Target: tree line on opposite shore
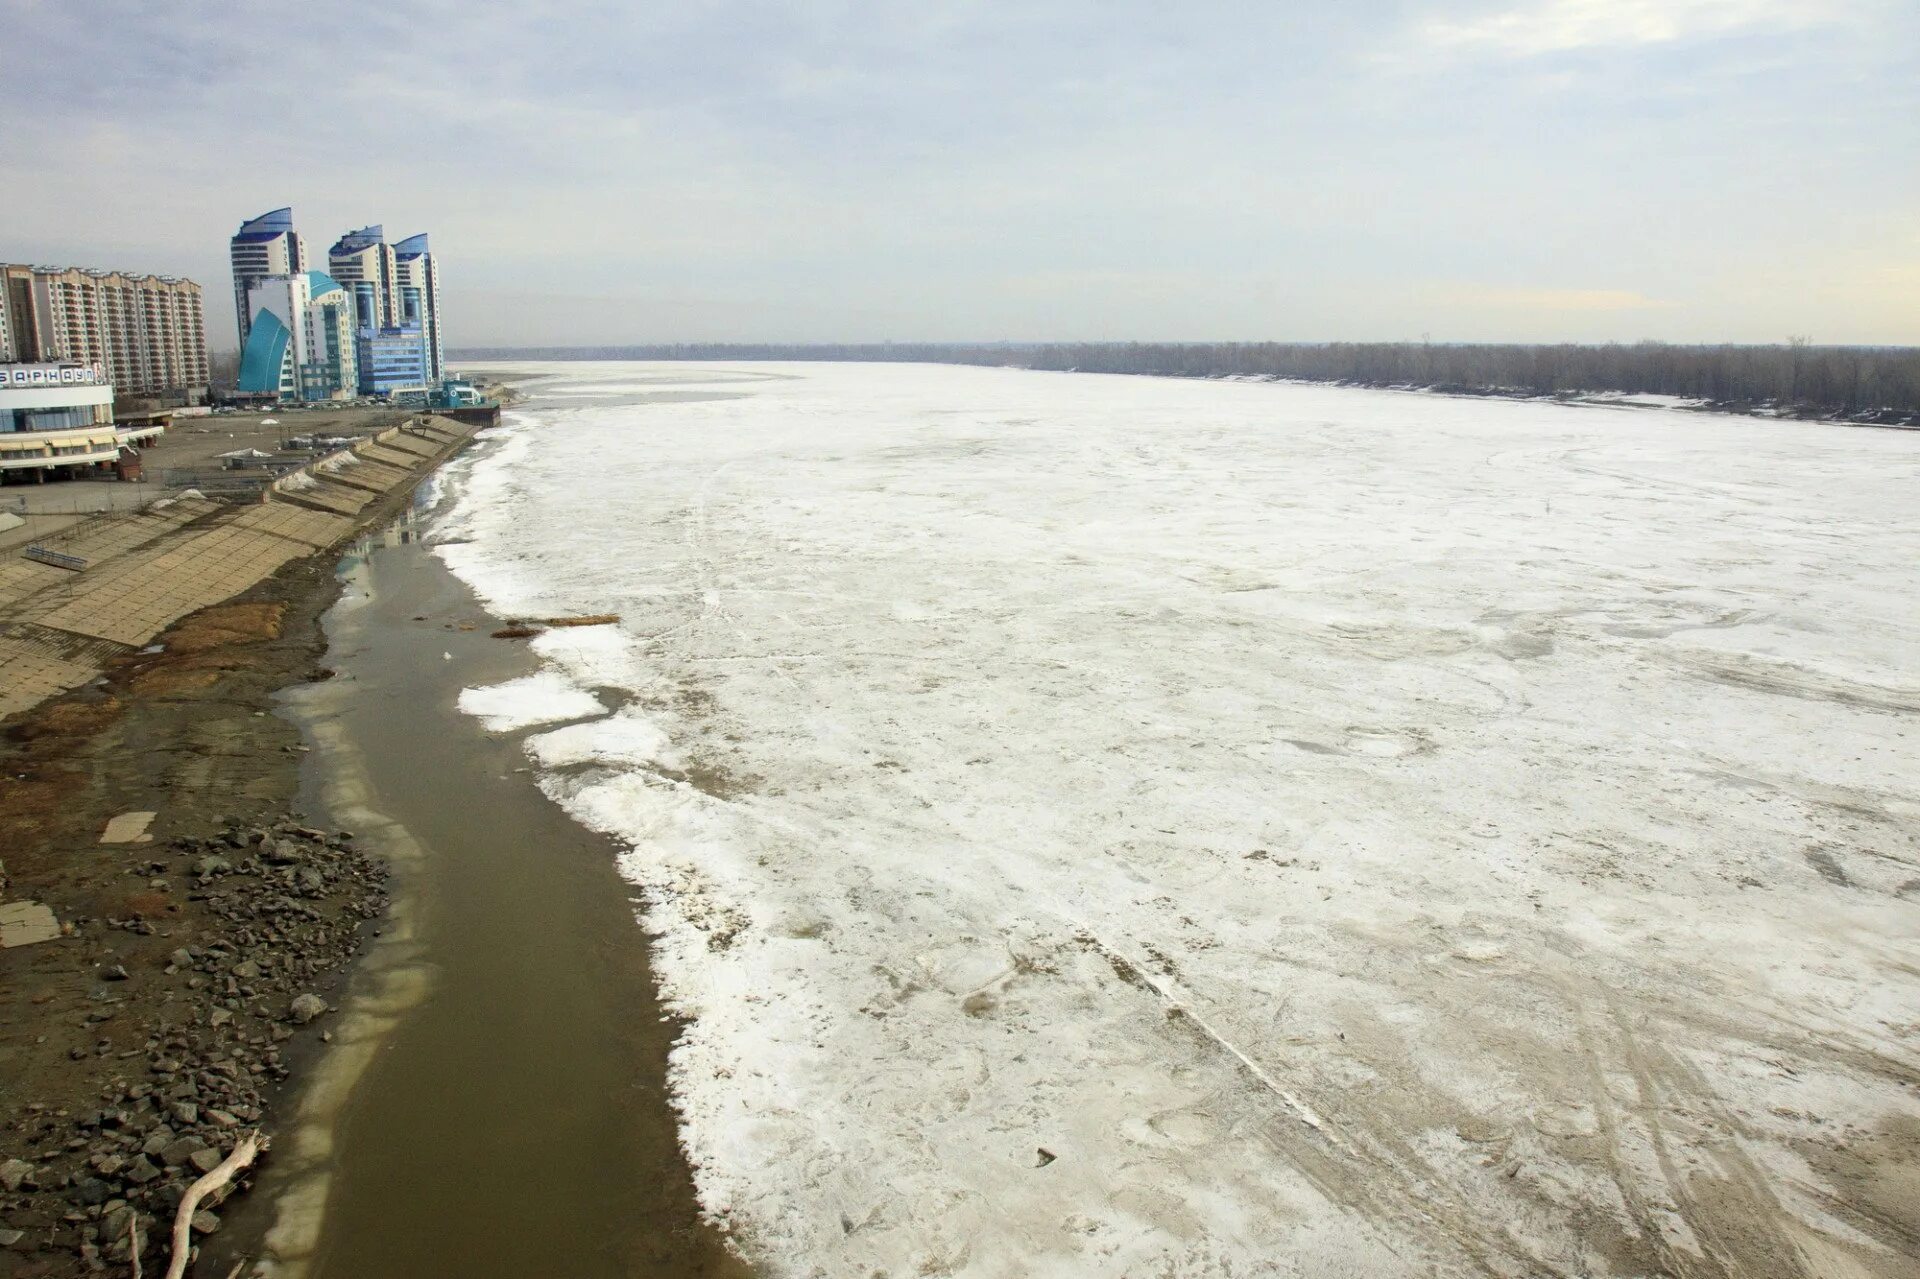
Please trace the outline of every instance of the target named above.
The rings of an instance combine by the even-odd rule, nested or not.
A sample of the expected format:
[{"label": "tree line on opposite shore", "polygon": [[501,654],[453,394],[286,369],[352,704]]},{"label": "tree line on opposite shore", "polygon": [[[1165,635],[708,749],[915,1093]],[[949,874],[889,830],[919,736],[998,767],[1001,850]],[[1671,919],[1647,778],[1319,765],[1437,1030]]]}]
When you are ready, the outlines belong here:
[{"label": "tree line on opposite shore", "polygon": [[1379,387],[1416,387],[1454,393],[1541,396],[1605,393],[1674,396],[1734,411],[1774,410],[1800,416],[1913,424],[1920,421],[1920,347],[1821,346],[1797,338],[1779,345],[1575,344],[1304,343],[768,344],[720,343],[544,348],[469,348],[455,355],[466,359],[832,361],[944,363],[1188,377],[1268,377]]}]

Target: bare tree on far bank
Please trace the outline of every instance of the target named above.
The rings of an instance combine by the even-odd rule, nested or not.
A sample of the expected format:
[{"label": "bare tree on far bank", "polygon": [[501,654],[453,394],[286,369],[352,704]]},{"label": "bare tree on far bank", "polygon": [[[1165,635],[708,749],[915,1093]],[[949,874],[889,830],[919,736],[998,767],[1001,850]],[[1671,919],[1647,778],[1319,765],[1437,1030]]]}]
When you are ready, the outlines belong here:
[{"label": "bare tree on far bank", "polygon": [[1920,347],[1817,346],[1804,336],[1776,345],[1677,345],[1650,341],[1631,344],[1575,345],[1388,343],[1309,343],[857,344],[835,345],[717,344],[542,348],[469,348],[455,358],[864,361],[946,363],[1188,377],[1270,377],[1377,387],[1416,387],[1461,394],[1548,396],[1600,393],[1677,396],[1728,411],[1775,411],[1794,415],[1907,425],[1920,424]]}]

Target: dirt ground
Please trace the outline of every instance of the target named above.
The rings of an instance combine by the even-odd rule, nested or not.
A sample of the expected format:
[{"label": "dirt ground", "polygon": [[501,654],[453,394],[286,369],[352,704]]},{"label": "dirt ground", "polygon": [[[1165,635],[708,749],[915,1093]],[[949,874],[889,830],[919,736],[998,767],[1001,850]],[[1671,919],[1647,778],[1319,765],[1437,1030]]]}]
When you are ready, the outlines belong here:
[{"label": "dirt ground", "polygon": [[[125,1242],[109,1237],[129,1215],[151,1216],[162,1240],[183,1180],[198,1174],[179,1160],[149,1185],[133,1175],[144,1131],[215,1145],[269,1119],[283,1082],[327,1032],[327,1019],[290,1016],[289,1000],[308,993],[332,1004],[342,975],[385,903],[380,871],[337,832],[307,831],[294,811],[302,746],[296,728],[273,713],[278,689],[325,676],[320,618],[338,592],[332,551],[295,561],[242,596],[184,618],[151,650],[120,658],[95,683],[0,724],[0,841],[8,899],[45,902],[63,927],[61,938],[0,952],[0,1275],[64,1276],[124,1265]],[[147,840],[117,845],[100,842],[111,817],[153,811]],[[382,520],[406,500],[410,484],[367,512]]]},{"label": "dirt ground", "polygon": [[[365,408],[339,409],[284,406],[268,411],[250,411],[176,419],[161,440],[143,453],[147,468],[176,468],[216,464],[218,454],[249,448],[277,453],[289,437],[318,435],[362,437],[401,423],[418,410]],[[307,450],[288,450],[304,457]]]}]

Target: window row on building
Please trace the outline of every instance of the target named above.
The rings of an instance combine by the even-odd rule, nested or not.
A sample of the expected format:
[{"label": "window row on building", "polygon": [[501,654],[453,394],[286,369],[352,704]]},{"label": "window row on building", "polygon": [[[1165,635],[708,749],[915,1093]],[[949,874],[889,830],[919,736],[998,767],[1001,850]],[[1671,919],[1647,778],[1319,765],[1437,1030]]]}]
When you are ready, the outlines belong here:
[{"label": "window row on building", "polygon": [[0,362],[63,362],[103,368],[120,395],[153,395],[178,392],[191,402],[204,398],[209,376],[200,285],[188,279],[83,268],[0,264]]}]

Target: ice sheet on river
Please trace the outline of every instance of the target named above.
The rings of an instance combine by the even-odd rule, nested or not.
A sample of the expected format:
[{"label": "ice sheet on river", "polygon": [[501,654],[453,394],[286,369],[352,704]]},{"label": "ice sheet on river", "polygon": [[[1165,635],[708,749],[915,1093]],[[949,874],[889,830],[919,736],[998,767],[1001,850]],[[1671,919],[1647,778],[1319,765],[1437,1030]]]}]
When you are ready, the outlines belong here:
[{"label": "ice sheet on river", "polygon": [[766,366],[738,399],[622,404],[620,393],[699,366],[550,365],[573,399],[520,413],[503,448],[475,465],[443,554],[504,617],[619,611],[622,629],[541,650],[565,689],[623,692],[617,720],[530,737],[549,789],[580,819],[625,838],[672,1005],[693,1019],[673,1071],[701,1196],[770,1275],[1912,1275],[1920,1236],[1920,781],[1920,435],[1725,418],[1313,388],[917,367]]}]

